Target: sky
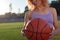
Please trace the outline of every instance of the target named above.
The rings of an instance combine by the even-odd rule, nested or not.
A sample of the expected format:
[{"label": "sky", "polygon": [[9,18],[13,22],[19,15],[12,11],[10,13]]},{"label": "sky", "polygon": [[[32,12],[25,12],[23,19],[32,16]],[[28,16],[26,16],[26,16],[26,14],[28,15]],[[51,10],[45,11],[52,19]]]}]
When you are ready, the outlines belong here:
[{"label": "sky", "polygon": [[[25,8],[26,4],[27,6],[26,0],[0,0],[0,15],[4,15],[5,13],[10,11],[9,3],[10,4],[11,2],[12,6],[12,12],[14,12],[18,13],[19,12],[19,8],[21,13],[24,12]],[[51,2],[51,0],[48,1]]]}]

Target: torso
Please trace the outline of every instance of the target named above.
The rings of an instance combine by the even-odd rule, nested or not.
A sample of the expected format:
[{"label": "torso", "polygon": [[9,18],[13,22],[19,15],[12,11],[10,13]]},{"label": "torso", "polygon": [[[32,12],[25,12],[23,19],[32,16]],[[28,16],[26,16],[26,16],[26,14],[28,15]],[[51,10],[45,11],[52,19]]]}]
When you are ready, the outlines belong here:
[{"label": "torso", "polygon": [[41,18],[48,22],[49,25],[52,26],[53,26],[53,17],[52,13],[48,10],[44,12],[43,11],[39,12],[40,11],[36,12],[38,11],[32,11],[31,15],[31,19],[37,18]]},{"label": "torso", "polygon": [[33,11],[32,18],[32,19],[37,18],[41,18],[45,20],[47,23],[48,21],[48,23],[51,27],[53,24],[53,17],[51,13],[49,12],[46,14],[41,14],[34,12]]}]

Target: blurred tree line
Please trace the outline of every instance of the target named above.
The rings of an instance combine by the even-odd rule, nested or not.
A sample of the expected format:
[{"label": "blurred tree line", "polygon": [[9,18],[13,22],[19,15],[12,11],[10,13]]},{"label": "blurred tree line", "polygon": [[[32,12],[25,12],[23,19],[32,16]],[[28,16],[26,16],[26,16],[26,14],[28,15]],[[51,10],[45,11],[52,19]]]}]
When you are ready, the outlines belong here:
[{"label": "blurred tree line", "polygon": [[52,7],[56,8],[58,16],[60,16],[60,0],[55,0],[57,1],[52,1],[50,5],[50,7]]}]

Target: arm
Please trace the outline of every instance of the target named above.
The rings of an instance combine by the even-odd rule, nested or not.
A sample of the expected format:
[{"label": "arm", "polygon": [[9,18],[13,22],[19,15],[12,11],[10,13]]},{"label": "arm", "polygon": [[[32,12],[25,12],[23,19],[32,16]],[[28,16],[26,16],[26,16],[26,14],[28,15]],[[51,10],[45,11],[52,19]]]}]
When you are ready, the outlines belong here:
[{"label": "arm", "polygon": [[27,22],[31,20],[31,11],[27,11],[25,14],[24,21],[24,27],[27,23]]},{"label": "arm", "polygon": [[53,24],[56,30],[58,28],[58,24],[57,13],[55,8],[53,8]]},{"label": "arm", "polygon": [[27,11],[25,14],[24,19],[24,23],[23,27],[21,31],[21,32],[24,36],[24,32],[23,31],[27,23],[31,18],[31,14],[30,16],[31,12],[32,11]]},{"label": "arm", "polygon": [[57,13],[55,8],[53,8],[51,9],[53,16],[53,24],[55,28],[55,31],[53,31],[54,36],[55,35],[60,31],[59,28],[58,24]]}]

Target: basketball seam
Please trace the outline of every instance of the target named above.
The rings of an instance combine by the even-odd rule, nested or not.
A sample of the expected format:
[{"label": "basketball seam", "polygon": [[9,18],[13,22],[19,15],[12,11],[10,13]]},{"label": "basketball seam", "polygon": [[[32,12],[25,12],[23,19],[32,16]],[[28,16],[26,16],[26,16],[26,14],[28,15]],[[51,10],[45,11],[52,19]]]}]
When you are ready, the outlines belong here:
[{"label": "basketball seam", "polygon": [[[43,29],[48,25],[46,24],[41,30],[41,34],[42,34]],[[42,36],[43,35],[41,35],[41,39],[44,40]]]},{"label": "basketball seam", "polygon": [[[43,28],[42,32],[44,30]],[[46,25],[48,25],[47,23]],[[47,34],[49,34],[48,32]],[[46,27],[45,26],[45,28],[46,28]],[[52,32],[52,29],[51,30]],[[51,34],[50,33],[50,35],[51,35]]]},{"label": "basketball seam", "polygon": [[29,39],[31,39],[31,38],[33,35],[34,29],[31,23],[30,24],[32,27],[32,31],[33,29],[32,34]]},{"label": "basketball seam", "polygon": [[[27,30],[23,30],[26,31],[36,33],[36,32],[31,31]],[[43,34],[39,32],[38,32],[38,34]],[[50,34],[48,33],[42,33],[45,34]]]},{"label": "basketball seam", "polygon": [[37,29],[36,36],[36,40],[37,40],[38,28],[39,24],[39,20],[38,18]]}]

